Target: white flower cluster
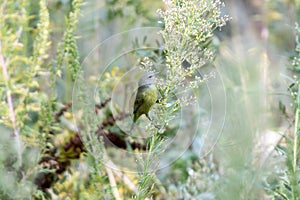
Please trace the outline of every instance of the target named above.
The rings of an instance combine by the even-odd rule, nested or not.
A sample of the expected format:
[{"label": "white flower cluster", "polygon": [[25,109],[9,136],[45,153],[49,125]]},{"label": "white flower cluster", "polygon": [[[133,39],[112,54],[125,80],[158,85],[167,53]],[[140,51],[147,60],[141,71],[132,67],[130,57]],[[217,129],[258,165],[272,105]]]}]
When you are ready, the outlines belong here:
[{"label": "white flower cluster", "polygon": [[199,74],[197,70],[204,65],[212,62],[215,56],[215,51],[211,44],[215,30],[224,26],[229,19],[228,15],[222,15],[221,10],[224,5],[220,0],[164,0],[165,4],[165,10],[159,10],[158,12],[163,19],[164,29],[159,32],[163,38],[166,68],[160,76],[157,80],[156,85],[161,95],[160,104],[163,114],[157,111],[156,115],[161,117],[158,119],[164,119],[164,122],[157,122],[161,125],[166,125],[174,116],[182,106],[189,105],[197,100],[191,93],[196,88],[203,82],[215,75],[213,73],[200,78],[195,75]]},{"label": "white flower cluster", "polygon": [[194,89],[199,87],[199,83],[200,84],[207,81],[211,78],[215,78],[216,77],[216,73],[214,71],[212,72],[211,72],[207,74],[206,73],[203,77],[195,76],[195,79],[189,82],[189,85],[187,87]]},{"label": "white flower cluster", "polygon": [[140,69],[144,70],[145,71],[149,71],[147,72],[151,71],[155,71],[154,67],[154,63],[148,58],[150,57],[143,57],[138,60],[138,61]]},{"label": "white flower cluster", "polygon": [[[214,57],[214,51],[209,45],[212,39],[214,30],[223,27],[229,19],[228,15],[222,16],[221,9],[225,5],[219,0],[191,0],[187,1],[183,0],[164,0],[166,7],[165,11],[159,10],[158,12],[163,19],[165,27],[160,33],[162,35],[164,42],[164,46],[166,53],[166,61],[168,69],[167,80],[172,80],[171,86],[181,81],[185,77],[191,75],[203,65],[212,61]],[[191,65],[186,68],[181,66],[184,61],[188,61]]]}]

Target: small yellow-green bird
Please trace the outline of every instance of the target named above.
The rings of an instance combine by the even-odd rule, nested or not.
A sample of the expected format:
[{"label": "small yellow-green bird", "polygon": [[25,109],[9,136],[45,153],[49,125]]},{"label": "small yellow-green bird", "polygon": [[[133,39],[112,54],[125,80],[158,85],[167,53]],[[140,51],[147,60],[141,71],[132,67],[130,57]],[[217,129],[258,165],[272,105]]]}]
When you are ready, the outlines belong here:
[{"label": "small yellow-green bird", "polygon": [[157,93],[157,89],[155,85],[154,84],[156,72],[148,72],[144,74],[143,74],[139,80],[138,85],[138,89],[135,100],[134,104],[133,115],[133,123],[131,129],[132,130],[136,121],[141,115],[145,114],[147,118],[151,121],[151,119],[148,114],[151,108],[156,102],[158,97]]}]

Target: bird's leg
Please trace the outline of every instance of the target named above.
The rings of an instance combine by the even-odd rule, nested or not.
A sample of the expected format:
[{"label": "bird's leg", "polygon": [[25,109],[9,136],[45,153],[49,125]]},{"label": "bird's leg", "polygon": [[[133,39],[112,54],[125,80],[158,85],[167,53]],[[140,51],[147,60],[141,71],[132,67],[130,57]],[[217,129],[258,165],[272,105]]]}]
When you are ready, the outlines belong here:
[{"label": "bird's leg", "polygon": [[160,129],[160,127],[154,124],[152,119],[150,117],[148,113],[147,112],[146,116],[150,121],[153,126],[157,129]]}]

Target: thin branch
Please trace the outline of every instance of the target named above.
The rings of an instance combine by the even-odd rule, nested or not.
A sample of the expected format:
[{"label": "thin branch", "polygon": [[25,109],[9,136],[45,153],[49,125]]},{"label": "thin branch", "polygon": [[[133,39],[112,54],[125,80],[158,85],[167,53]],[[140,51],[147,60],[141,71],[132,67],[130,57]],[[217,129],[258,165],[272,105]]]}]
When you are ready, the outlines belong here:
[{"label": "thin branch", "polygon": [[106,99],[104,102],[103,102],[95,105],[95,109],[96,113],[99,112],[97,111],[105,107],[111,100],[111,98]]},{"label": "thin branch", "polygon": [[109,180],[113,194],[115,199],[117,200],[121,200],[119,192],[117,188],[116,182],[112,171],[109,167],[106,166],[105,169],[106,167],[106,171],[108,175]]},{"label": "thin branch", "polygon": [[106,164],[107,165],[115,170],[112,171],[119,177],[119,178],[123,180],[123,182],[127,185],[130,190],[132,190],[136,195],[138,192],[138,188],[136,186],[126,174],[122,173],[122,171],[110,160],[108,160]]},{"label": "thin branch", "polygon": [[55,118],[56,122],[60,122],[60,117],[73,105],[71,104],[73,103],[70,102],[66,103],[64,107],[61,109],[55,114]]},{"label": "thin branch", "polygon": [[2,46],[0,41],[0,61],[2,68],[3,76],[5,81],[6,89],[7,100],[10,113],[10,117],[12,124],[14,132],[14,136],[16,140],[18,153],[19,164],[22,165],[21,146],[19,131],[17,126],[15,114],[12,97],[11,95],[11,91],[9,87],[8,80],[9,82],[9,77],[7,69],[7,63],[4,58],[2,52]]}]

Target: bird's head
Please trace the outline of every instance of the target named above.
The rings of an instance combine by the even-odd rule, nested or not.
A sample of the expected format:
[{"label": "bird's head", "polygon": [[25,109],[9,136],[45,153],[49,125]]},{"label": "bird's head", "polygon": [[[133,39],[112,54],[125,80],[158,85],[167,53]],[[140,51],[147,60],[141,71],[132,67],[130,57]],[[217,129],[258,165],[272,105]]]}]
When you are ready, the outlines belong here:
[{"label": "bird's head", "polygon": [[150,85],[154,83],[155,81],[155,76],[159,73],[157,72],[147,72],[143,74],[139,80],[138,85],[139,87],[145,85]]}]

